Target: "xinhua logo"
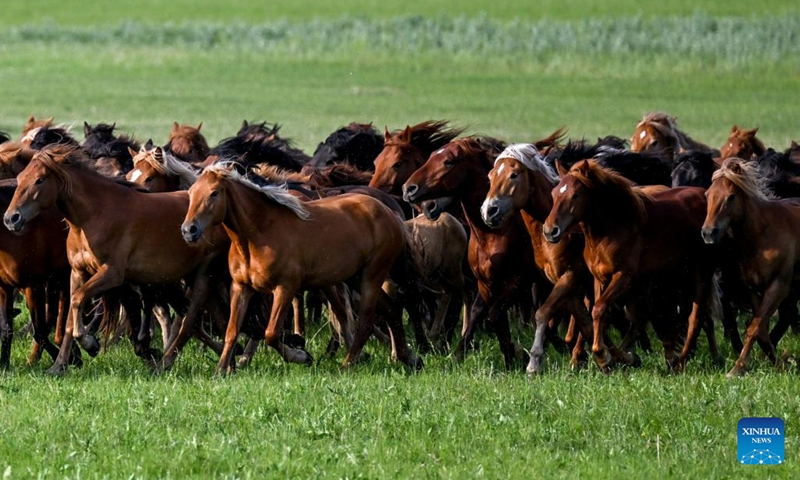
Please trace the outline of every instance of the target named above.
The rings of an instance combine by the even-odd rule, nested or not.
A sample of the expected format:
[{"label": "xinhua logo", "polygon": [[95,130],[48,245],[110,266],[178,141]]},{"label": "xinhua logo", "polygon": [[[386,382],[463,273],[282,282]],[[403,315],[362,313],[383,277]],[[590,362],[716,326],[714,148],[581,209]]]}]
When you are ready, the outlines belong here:
[{"label": "xinhua logo", "polygon": [[742,418],[738,423],[738,460],[740,464],[751,465],[777,465],[785,462],[785,436],[784,421],[779,418]]}]

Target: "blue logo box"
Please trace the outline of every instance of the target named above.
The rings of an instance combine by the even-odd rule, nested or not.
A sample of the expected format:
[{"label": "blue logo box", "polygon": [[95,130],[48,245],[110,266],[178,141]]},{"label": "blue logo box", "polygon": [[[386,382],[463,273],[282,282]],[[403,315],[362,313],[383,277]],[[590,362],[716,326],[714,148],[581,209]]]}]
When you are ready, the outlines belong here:
[{"label": "blue logo box", "polygon": [[774,465],[783,464],[785,460],[785,432],[784,421],[779,418],[753,418],[745,417],[738,422],[738,460],[740,464],[749,465]]}]

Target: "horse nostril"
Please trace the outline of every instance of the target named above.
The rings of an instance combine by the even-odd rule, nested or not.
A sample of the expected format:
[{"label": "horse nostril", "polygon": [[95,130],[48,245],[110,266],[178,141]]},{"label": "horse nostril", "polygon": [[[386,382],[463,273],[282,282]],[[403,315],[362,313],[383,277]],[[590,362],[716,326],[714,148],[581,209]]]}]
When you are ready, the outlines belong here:
[{"label": "horse nostril", "polygon": [[499,207],[495,206],[490,206],[487,212],[489,217],[489,218],[493,218],[497,216],[499,213]]},{"label": "horse nostril", "polygon": [[15,224],[19,222],[21,218],[21,215],[17,212],[16,212],[10,217],[11,222]]},{"label": "horse nostril", "polygon": [[558,237],[560,233],[560,228],[557,226],[555,226],[551,229],[550,234],[553,237]]},{"label": "horse nostril", "polygon": [[412,184],[410,185],[406,185],[405,190],[407,195],[413,195],[417,192],[419,188],[418,185]]},{"label": "horse nostril", "polygon": [[198,228],[196,225],[192,224],[188,229],[188,232],[191,234],[196,234],[198,230]]}]

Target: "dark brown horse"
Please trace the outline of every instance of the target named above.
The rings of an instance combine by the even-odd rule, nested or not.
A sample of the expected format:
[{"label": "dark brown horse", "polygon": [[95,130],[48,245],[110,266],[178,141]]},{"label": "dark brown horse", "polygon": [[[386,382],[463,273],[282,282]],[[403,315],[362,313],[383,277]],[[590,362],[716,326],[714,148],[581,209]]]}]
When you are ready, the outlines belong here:
[{"label": "dark brown horse", "polygon": [[[309,288],[331,289],[357,274],[361,276],[359,323],[343,365],[350,365],[357,359],[365,343],[373,333],[375,305],[382,294],[381,286],[405,245],[405,235],[401,221],[380,202],[364,195],[344,195],[303,203],[280,187],[256,185],[239,174],[232,166],[216,165],[206,168],[189,192],[192,203],[181,228],[186,242],[197,243],[206,229],[222,224],[230,237],[229,267],[232,278],[231,295],[231,312],[223,353],[217,368],[218,375],[233,370],[232,353],[250,298],[256,292],[273,293],[273,305],[265,335],[266,343],[277,350],[287,362],[309,364],[313,360],[305,350],[292,348],[282,342],[279,322],[297,292]],[[393,351],[399,359],[412,368],[422,367],[422,361],[408,348],[400,319],[392,317],[389,325],[392,335]]]},{"label": "dark brown horse", "polygon": [[210,152],[209,146],[204,136],[200,133],[203,123],[201,122],[195,127],[188,125],[181,125],[174,121],[167,144],[164,147],[166,151],[184,161],[193,164],[199,164],[205,161]]},{"label": "dark brown horse", "polygon": [[353,122],[330,134],[316,149],[312,158],[307,164],[313,167],[324,167],[339,164],[349,165],[363,171],[374,171],[374,161],[384,147],[384,139],[371,123],[363,124]]},{"label": "dark brown horse", "polygon": [[721,148],[718,163],[720,163],[726,159],[732,157],[736,157],[750,160],[758,157],[762,155],[766,152],[766,148],[762,142],[756,136],[758,128],[747,130],[734,125],[731,130],[730,135]]},{"label": "dark brown horse", "polygon": [[715,156],[719,156],[719,151],[695,140],[677,127],[677,118],[662,112],[652,112],[646,114],[637,125],[631,140],[631,151],[636,152],[664,152],[670,159],[674,159],[680,152],[692,150],[710,153]]},{"label": "dark brown horse", "polygon": [[29,145],[40,128],[53,125],[54,121],[54,117],[50,117],[45,119],[41,119],[37,120],[32,114],[28,119],[23,127],[20,142],[26,145]]},{"label": "dark brown horse", "polygon": [[[532,374],[541,373],[546,329],[549,323],[560,309],[565,308],[575,319],[582,335],[587,340],[593,338],[592,319],[584,303],[591,277],[583,258],[584,240],[578,229],[563,235],[561,241],[555,244],[546,241],[543,232],[543,224],[552,209],[553,201],[550,193],[559,180],[558,174],[547,163],[533,144],[516,144],[508,147],[496,158],[494,167],[489,174],[491,187],[481,208],[482,217],[488,226],[495,228],[504,226],[520,212],[532,241],[536,268],[554,285],[552,292],[535,313],[536,333],[534,343],[530,351],[531,359],[526,371]],[[639,365],[639,360],[632,354],[625,354],[611,345],[614,358],[631,365]]]},{"label": "dark brown horse", "polygon": [[510,368],[521,360],[527,362],[527,354],[512,341],[506,310],[514,303],[521,302],[528,310],[532,304],[531,289],[536,273],[532,270],[533,260],[529,237],[521,221],[512,221],[506,226],[496,230],[487,227],[481,218],[480,207],[489,189],[488,173],[491,169],[495,153],[475,138],[468,137],[455,140],[433,153],[424,165],[414,172],[403,187],[405,200],[416,204],[425,200],[451,196],[459,199],[470,230],[468,249],[469,264],[478,282],[479,295],[475,298],[468,323],[464,328],[455,353],[460,358],[471,344],[476,324],[488,316],[489,324],[494,328],[503,353],[506,366]]},{"label": "dark brown horse", "polygon": [[[170,284],[186,279],[192,287],[192,300],[182,328],[165,355],[165,367],[171,365],[178,351],[193,333],[194,320],[208,291],[208,266],[215,257],[227,250],[227,237],[222,229],[212,229],[198,247],[188,247],[181,237],[179,227],[190,203],[186,192],[164,193],[144,193],[130,184],[109,179],[95,172],[91,163],[79,150],[54,147],[39,151],[18,177],[19,186],[4,216],[4,223],[9,230],[19,232],[42,212],[54,205],[58,206],[68,223],[67,252],[71,268],[71,300],[65,335],[58,357],[50,372],[57,374],[65,371],[73,337],[79,340],[87,351],[96,353],[98,346],[93,337],[84,334],[83,309],[87,301],[127,282],[142,285]],[[149,345],[149,330],[143,335],[133,336],[135,352],[147,360],[152,360],[155,354]],[[139,331],[138,325],[132,325],[135,331]]]},{"label": "dark brown horse", "polygon": [[[705,209],[704,189],[692,187],[673,188],[650,195],[634,188],[629,180],[609,172],[589,160],[576,163],[568,172],[563,170],[561,182],[552,190],[553,207],[544,224],[543,232],[548,241],[558,243],[574,225],[580,225],[585,238],[584,259],[594,277],[595,303],[592,310],[594,326],[593,352],[601,368],[609,367],[611,359],[605,343],[607,309],[615,302],[625,305],[628,314],[635,319],[648,311],[664,347],[665,357],[670,368],[682,369],[694,347],[699,327],[710,321],[708,303],[712,293],[715,264],[714,251],[703,244],[699,236]],[[679,357],[674,357],[680,319],[690,312],[686,341]],[[717,350],[714,342],[711,350]]]},{"label": "dark brown horse", "polygon": [[[771,198],[755,165],[738,158],[729,158],[713,176],[713,182],[707,193],[708,202],[706,219],[702,229],[702,236],[706,243],[718,244],[729,234],[734,245],[728,262],[738,266],[739,278],[750,289],[753,312],[753,318],[747,329],[746,339],[740,355],[727,376],[731,377],[743,374],[753,342],[757,341],[772,361],[777,361],[775,346],[788,327],[788,319],[793,315],[785,315],[783,309],[787,308],[796,311],[798,287],[800,276],[800,204],[791,200],[775,200]],[[769,318],[781,307],[780,322],[770,334],[769,329]]]}]

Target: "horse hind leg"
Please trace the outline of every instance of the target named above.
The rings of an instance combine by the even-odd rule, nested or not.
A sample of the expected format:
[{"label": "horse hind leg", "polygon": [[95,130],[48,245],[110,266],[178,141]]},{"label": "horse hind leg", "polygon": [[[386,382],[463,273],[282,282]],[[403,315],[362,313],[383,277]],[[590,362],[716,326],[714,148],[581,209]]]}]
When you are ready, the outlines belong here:
[{"label": "horse hind leg", "polygon": [[[306,350],[299,348],[292,348],[283,343],[281,336],[282,322],[285,313],[291,304],[295,294],[292,290],[283,286],[279,286],[274,289],[273,296],[273,303],[269,321],[265,334],[265,340],[267,344],[279,352],[286,362],[310,365],[313,363],[313,358]],[[227,349],[229,337],[226,334],[226,347]]]}]

